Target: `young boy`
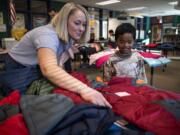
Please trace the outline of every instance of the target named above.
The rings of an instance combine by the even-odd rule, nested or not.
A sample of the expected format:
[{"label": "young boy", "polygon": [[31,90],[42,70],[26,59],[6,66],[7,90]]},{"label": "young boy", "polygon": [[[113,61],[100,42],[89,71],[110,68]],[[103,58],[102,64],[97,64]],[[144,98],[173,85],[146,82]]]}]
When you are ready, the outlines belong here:
[{"label": "young boy", "polygon": [[145,73],[144,64],[143,60],[141,56],[138,52],[132,52],[132,46],[133,46],[136,34],[136,30],[134,26],[133,26],[129,23],[123,23],[116,28],[115,35],[115,41],[118,47],[118,49],[109,59],[105,64],[104,67],[104,76],[106,81],[110,80],[112,76],[123,77],[131,77],[137,80],[135,81],[137,82],[147,83],[146,75]]}]

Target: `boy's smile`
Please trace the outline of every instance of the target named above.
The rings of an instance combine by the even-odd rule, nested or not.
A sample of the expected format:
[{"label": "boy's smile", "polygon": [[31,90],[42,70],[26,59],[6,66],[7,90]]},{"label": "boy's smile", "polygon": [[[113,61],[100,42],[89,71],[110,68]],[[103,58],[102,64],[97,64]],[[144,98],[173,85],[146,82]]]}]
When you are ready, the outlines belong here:
[{"label": "boy's smile", "polygon": [[127,53],[131,52],[131,48],[132,48],[134,42],[133,35],[130,33],[124,33],[124,34],[119,36],[117,43],[119,50],[121,53]]}]

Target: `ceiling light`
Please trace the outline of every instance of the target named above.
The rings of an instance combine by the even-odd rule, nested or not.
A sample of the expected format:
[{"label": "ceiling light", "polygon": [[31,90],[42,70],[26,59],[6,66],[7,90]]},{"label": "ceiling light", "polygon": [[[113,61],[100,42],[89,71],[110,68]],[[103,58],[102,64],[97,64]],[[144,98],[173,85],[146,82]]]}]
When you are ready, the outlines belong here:
[{"label": "ceiling light", "polygon": [[125,9],[128,11],[132,11],[145,9],[147,7],[134,7],[136,8],[131,8]]},{"label": "ceiling light", "polygon": [[96,5],[106,5],[115,3],[122,2],[119,0],[109,0],[105,1],[96,3]]},{"label": "ceiling light", "polygon": [[178,4],[178,1],[173,1],[175,2],[170,2],[167,4],[174,6]]}]

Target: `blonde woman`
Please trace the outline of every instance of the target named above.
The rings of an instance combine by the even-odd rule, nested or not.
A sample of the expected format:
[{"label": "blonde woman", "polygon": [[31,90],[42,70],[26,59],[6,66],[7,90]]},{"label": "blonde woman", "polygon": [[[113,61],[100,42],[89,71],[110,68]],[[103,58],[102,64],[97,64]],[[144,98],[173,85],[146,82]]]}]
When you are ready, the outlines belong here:
[{"label": "blonde woman", "polygon": [[[99,105],[111,107],[111,106],[102,95],[102,94],[95,90],[89,87],[85,84],[73,77],[69,74],[63,69],[63,65],[66,60],[67,56],[73,57],[71,49],[72,45],[76,42],[84,42],[88,41],[89,35],[89,19],[87,11],[81,6],[77,4],[71,3],[66,3],[63,7],[55,16],[52,20],[50,24],[36,28],[27,33],[15,47],[11,49],[6,59],[9,59],[10,66],[6,65],[6,72],[18,67],[18,71],[21,75],[21,69],[32,67],[31,70],[33,69],[33,72],[27,74],[27,76],[34,74],[34,68],[37,64],[39,68],[40,66],[40,71],[44,77],[45,77],[57,86],[61,87],[73,92],[80,94],[83,99],[92,103]],[[28,80],[29,82],[25,81],[26,85],[31,82],[34,78],[38,78],[33,76],[32,79],[30,77],[24,80]],[[3,83],[7,86],[9,83]],[[19,86],[20,91],[22,86]],[[16,65],[13,67],[12,69],[12,65]]]}]

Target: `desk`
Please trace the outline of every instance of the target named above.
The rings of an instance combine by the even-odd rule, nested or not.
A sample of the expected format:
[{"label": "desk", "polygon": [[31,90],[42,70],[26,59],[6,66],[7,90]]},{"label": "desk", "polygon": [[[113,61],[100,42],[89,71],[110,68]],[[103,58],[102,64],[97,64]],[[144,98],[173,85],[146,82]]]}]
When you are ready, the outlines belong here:
[{"label": "desk", "polygon": [[151,70],[150,85],[153,85],[153,80],[154,68],[162,66],[164,66],[172,61],[170,59],[165,57],[161,57],[157,59],[151,58],[147,58],[143,57],[143,58],[146,64],[147,63],[149,67],[150,65]]}]

